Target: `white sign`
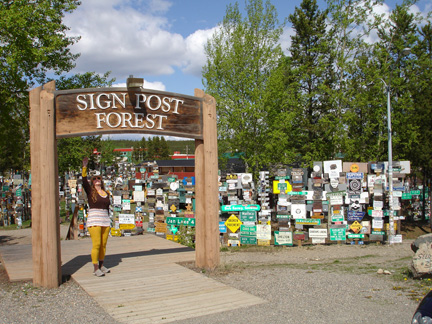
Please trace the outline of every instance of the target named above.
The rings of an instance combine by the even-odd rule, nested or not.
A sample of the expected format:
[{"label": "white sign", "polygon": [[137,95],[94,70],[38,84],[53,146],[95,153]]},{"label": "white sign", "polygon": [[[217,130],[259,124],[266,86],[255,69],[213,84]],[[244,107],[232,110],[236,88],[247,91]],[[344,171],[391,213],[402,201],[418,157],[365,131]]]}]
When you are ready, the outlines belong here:
[{"label": "white sign", "polygon": [[328,233],[327,229],[320,228],[316,229],[314,228],[310,228],[309,231],[309,237],[314,238],[324,238],[324,239],[328,237]]},{"label": "white sign", "polygon": [[343,196],[330,196],[330,205],[343,205]]},{"label": "white sign", "polygon": [[119,214],[119,224],[135,224],[134,214]]},{"label": "white sign", "polygon": [[304,204],[292,204],[291,209],[291,213],[294,219],[305,219],[306,217],[306,205]]},{"label": "white sign", "polygon": [[371,215],[373,217],[384,217],[384,213],[383,210],[372,210]]},{"label": "white sign", "polygon": [[144,191],[134,191],[133,193],[134,201],[137,202],[144,202],[145,200],[145,198]]},{"label": "white sign", "polygon": [[277,244],[280,245],[292,245],[293,243],[293,233],[290,231],[286,231],[288,232],[275,232],[275,241],[277,241]]},{"label": "white sign", "polygon": [[125,199],[123,200],[122,201],[122,209],[125,210],[131,210],[130,201],[129,199]]},{"label": "white sign", "polygon": [[375,200],[373,202],[373,207],[376,208],[383,208],[384,204],[383,201]]},{"label": "white sign", "polygon": [[121,205],[121,198],[123,197],[119,196],[113,196],[113,204],[116,205]]},{"label": "white sign", "polygon": [[372,228],[375,229],[382,229],[384,224],[384,220],[381,218],[374,218],[372,221]]},{"label": "white sign", "polygon": [[389,242],[390,244],[397,243],[402,243],[402,235],[400,234],[396,235],[390,235],[389,238]]},{"label": "white sign", "polygon": [[256,230],[257,238],[257,239],[264,240],[271,240],[271,225],[264,225],[260,224],[255,226],[257,226]]},{"label": "white sign", "polygon": [[325,244],[326,242],[325,243],[326,239],[324,238],[312,238],[312,244]]},{"label": "white sign", "polygon": [[328,173],[330,179],[335,178],[339,178],[340,174],[341,171],[342,173],[342,161],[340,160],[335,160],[331,161],[324,161],[324,173]]}]

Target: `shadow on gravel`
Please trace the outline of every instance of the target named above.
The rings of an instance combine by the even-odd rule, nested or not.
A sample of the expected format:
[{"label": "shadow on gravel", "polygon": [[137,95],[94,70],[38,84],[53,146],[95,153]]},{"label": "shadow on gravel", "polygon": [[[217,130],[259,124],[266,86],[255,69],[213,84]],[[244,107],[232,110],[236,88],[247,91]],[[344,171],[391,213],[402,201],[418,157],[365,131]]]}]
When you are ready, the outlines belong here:
[{"label": "shadow on gravel", "polygon": [[[154,249],[147,251],[141,251],[125,253],[117,254],[111,254],[106,256],[104,263],[108,268],[114,268],[121,263],[124,258],[132,258],[146,256],[166,254],[184,252],[188,252],[195,251],[191,248],[187,247],[181,247],[183,248],[169,249]],[[68,278],[76,272],[87,264],[90,260],[90,254],[76,256],[76,257],[66,263],[62,265],[62,271],[63,277]]]}]

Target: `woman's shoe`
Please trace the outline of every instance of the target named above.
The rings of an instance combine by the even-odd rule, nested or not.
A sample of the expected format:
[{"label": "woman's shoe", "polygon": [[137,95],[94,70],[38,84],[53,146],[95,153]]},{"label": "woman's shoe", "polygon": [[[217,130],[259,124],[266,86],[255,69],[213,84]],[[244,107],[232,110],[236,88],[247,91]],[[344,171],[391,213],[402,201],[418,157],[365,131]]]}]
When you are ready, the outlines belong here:
[{"label": "woman's shoe", "polygon": [[104,266],[103,266],[101,267],[100,268],[100,269],[104,274],[109,273],[110,273],[110,269],[109,269]]},{"label": "woman's shoe", "polygon": [[100,277],[105,276],[105,274],[99,269],[97,269],[94,273],[95,276]]}]

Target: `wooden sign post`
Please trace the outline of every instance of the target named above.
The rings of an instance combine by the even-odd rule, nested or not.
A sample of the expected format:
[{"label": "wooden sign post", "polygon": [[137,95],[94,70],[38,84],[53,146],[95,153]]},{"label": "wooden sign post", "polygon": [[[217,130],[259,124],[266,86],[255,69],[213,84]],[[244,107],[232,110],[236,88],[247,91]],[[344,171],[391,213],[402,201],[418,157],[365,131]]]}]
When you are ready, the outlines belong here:
[{"label": "wooden sign post", "polygon": [[58,287],[61,283],[60,221],[59,214],[59,197],[57,155],[57,146],[55,132],[55,121],[54,98],[55,83],[52,81],[43,87],[38,87],[30,92],[30,137],[32,188],[32,245],[33,267],[33,283],[37,286],[51,288]]},{"label": "wooden sign post", "polygon": [[213,269],[220,263],[219,248],[218,157],[217,143],[216,102],[214,98],[206,94],[201,90],[195,88],[195,97],[134,87],[126,88],[106,88],[82,89],[55,91],[55,83],[53,81],[30,91],[30,137],[32,188],[32,223],[33,283],[38,286],[51,288],[61,285],[61,256],[60,245],[58,172],[56,138],[108,134],[135,133],[185,137],[195,139],[196,211],[196,267]]}]

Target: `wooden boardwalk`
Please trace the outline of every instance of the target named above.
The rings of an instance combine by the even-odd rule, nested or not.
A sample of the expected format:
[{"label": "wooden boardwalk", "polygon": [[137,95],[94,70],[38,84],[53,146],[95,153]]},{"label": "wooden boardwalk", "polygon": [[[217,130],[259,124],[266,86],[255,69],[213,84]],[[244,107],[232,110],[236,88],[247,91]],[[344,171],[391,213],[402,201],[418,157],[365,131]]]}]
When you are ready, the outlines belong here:
[{"label": "wooden boardwalk", "polygon": [[[166,323],[189,318],[211,314],[259,304],[266,301],[252,295],[225,285],[179,265],[177,262],[194,261],[195,254],[193,250],[173,242],[149,234],[138,236],[109,238],[105,265],[111,269],[111,273],[99,279],[92,274],[92,265],[90,261],[91,239],[85,239],[61,242],[62,254],[62,273],[70,276],[115,319],[123,323]],[[32,256],[31,245],[9,245],[0,247],[0,255],[9,277],[12,281],[32,279]]]}]

